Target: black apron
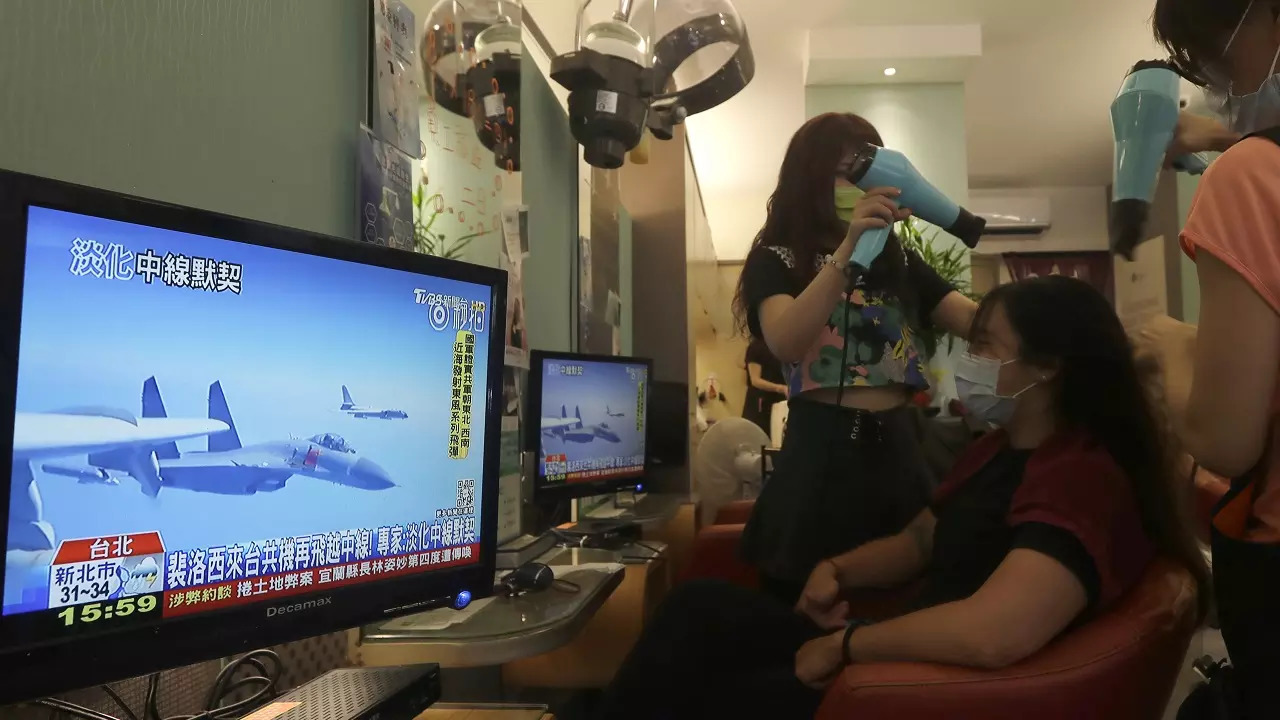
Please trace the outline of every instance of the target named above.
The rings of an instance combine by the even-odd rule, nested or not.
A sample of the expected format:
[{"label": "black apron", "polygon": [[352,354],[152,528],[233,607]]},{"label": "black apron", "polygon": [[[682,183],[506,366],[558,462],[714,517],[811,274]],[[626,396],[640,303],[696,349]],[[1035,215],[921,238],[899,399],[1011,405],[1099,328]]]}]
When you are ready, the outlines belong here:
[{"label": "black apron", "polygon": [[[1233,481],[1231,490],[1215,508],[1211,535],[1214,589],[1222,634],[1234,669],[1233,681],[1240,694],[1242,717],[1251,720],[1273,720],[1280,717],[1280,570],[1280,543],[1253,542],[1245,539],[1256,491],[1268,468],[1268,455],[1253,471]],[[1280,144],[1280,127],[1254,134]],[[1274,442],[1274,434],[1268,433],[1268,443]]]}]

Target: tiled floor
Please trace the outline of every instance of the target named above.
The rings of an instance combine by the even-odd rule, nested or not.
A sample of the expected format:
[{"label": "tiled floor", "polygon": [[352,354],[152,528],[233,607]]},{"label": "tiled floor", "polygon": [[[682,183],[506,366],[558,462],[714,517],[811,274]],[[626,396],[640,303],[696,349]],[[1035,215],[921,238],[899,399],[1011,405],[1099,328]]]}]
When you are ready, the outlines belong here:
[{"label": "tiled floor", "polygon": [[1182,701],[1200,679],[1191,666],[1194,660],[1204,655],[1209,655],[1216,659],[1226,658],[1226,651],[1220,632],[1209,629],[1199,631],[1193,638],[1182,671],[1165,715],[1164,720],[1172,720],[1176,717],[1178,708]]}]

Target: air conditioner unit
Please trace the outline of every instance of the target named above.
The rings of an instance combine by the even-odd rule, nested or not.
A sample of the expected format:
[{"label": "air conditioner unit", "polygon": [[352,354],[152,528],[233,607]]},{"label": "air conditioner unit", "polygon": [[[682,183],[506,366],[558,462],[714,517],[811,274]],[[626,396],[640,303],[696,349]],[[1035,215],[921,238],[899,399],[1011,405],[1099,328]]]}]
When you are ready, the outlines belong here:
[{"label": "air conditioner unit", "polygon": [[1048,198],[1028,195],[1008,194],[985,194],[971,199],[968,206],[972,212],[986,220],[985,236],[1030,236],[1039,235],[1051,228],[1050,202]]}]

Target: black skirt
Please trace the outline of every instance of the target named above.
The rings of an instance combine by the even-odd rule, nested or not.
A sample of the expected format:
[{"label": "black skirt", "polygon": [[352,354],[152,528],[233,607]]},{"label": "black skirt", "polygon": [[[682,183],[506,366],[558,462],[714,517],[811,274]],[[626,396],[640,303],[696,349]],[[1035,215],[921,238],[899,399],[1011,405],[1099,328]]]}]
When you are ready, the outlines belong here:
[{"label": "black skirt", "polygon": [[797,399],[790,402],[787,431],[779,455],[775,458],[773,475],[764,487],[743,533],[742,546],[743,558],[769,580],[802,584],[817,563],[878,538],[898,533],[928,505],[933,479],[921,456],[910,407],[875,413]]}]

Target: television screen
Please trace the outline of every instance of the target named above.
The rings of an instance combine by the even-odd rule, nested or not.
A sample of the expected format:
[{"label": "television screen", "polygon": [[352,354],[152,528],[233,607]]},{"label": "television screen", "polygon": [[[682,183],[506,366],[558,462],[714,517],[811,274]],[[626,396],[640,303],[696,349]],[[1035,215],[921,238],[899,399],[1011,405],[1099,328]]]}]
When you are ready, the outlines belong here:
[{"label": "television screen", "polygon": [[549,487],[604,483],[643,478],[646,466],[645,450],[647,425],[649,361],[630,358],[588,358],[584,356],[537,354],[534,365],[540,380],[530,391],[537,394],[540,422],[538,441],[538,486]]},{"label": "television screen", "polygon": [[[3,584],[5,644],[47,643],[255,607],[254,622],[336,602],[344,590],[378,584],[386,600],[389,583],[482,564],[482,485],[486,476],[492,313],[497,283],[466,282],[388,266],[439,261],[411,257],[382,266],[34,206],[27,207],[12,441],[13,453]],[[320,238],[351,255],[394,252]],[[218,626],[231,642],[262,642],[266,632],[239,639],[233,626]],[[351,617],[383,612],[384,605],[350,607]],[[312,617],[311,633],[332,630]]]}]

